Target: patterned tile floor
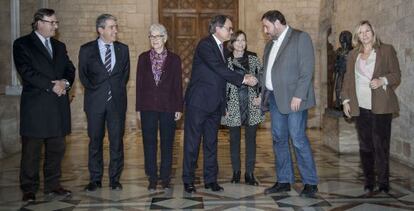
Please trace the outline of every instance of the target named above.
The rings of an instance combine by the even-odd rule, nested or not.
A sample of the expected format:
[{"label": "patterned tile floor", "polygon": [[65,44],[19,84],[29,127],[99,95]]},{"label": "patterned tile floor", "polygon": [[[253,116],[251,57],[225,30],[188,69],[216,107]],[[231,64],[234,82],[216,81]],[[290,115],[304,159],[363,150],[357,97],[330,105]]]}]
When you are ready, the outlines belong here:
[{"label": "patterned tile floor", "polygon": [[[0,161],[0,210],[39,210],[43,211],[56,210],[176,210],[184,209],[189,210],[203,209],[208,210],[334,210],[351,210],[355,211],[370,210],[414,210],[414,170],[406,167],[396,162],[391,162],[391,190],[389,194],[378,193],[370,197],[364,196],[362,178],[358,155],[339,155],[321,145],[319,130],[309,130],[308,134],[311,140],[320,177],[319,192],[315,198],[302,198],[297,195],[303,187],[301,183],[294,184],[290,192],[282,194],[263,195],[263,190],[273,184],[275,179],[275,172],[273,164],[274,158],[270,138],[270,133],[266,130],[258,130],[257,163],[255,173],[261,184],[257,187],[229,183],[232,173],[229,155],[228,133],[224,130],[220,131],[219,140],[219,182],[224,188],[224,192],[216,193],[203,189],[202,174],[202,159],[199,159],[199,168],[197,172],[197,193],[193,194],[184,193],[181,179],[182,147],[183,131],[178,130],[177,133],[173,166],[173,186],[169,191],[163,191],[160,186],[155,192],[147,192],[147,180],[144,173],[144,164],[142,142],[139,132],[132,131],[127,133],[125,137],[125,167],[121,182],[125,188],[121,191],[111,191],[108,186],[107,167],[105,173],[102,189],[92,193],[83,192],[84,187],[88,182],[87,159],[87,149],[88,139],[85,131],[77,131],[67,138],[67,149],[63,165],[63,172],[62,185],[73,191],[73,196],[69,198],[53,198],[43,195],[41,189],[37,194],[37,201],[33,203],[24,203],[20,201],[22,196],[18,183],[20,153]],[[105,140],[105,165],[108,166],[108,144]]]}]

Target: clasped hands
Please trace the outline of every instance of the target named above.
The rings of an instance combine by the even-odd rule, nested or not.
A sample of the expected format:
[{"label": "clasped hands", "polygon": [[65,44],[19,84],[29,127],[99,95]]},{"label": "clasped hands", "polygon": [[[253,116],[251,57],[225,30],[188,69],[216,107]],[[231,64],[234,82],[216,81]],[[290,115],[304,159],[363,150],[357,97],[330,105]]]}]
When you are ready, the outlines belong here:
[{"label": "clasped hands", "polygon": [[63,95],[66,95],[66,85],[65,80],[53,80],[55,81],[51,81],[54,85],[52,91],[53,89],[53,92],[57,94],[59,97]]},{"label": "clasped hands", "polygon": [[249,86],[255,86],[258,82],[257,78],[251,74],[245,74],[244,77],[243,84],[245,84]]}]

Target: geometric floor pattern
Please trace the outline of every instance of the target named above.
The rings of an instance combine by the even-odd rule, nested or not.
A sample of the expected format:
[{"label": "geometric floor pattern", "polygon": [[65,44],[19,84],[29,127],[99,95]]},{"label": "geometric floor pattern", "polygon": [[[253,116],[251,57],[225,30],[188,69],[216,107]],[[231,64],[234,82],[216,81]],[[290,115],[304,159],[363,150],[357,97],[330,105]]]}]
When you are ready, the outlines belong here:
[{"label": "geometric floor pattern", "polygon": [[[159,186],[157,190],[152,192],[147,190],[148,183],[144,171],[144,161],[141,135],[140,131],[130,131],[126,133],[124,141],[125,165],[121,180],[123,191],[113,191],[109,188],[107,175],[108,159],[108,140],[104,143],[105,174],[102,182],[103,187],[94,193],[86,192],[82,189],[88,183],[87,156],[88,138],[85,131],[75,131],[66,139],[67,145],[63,163],[62,185],[73,192],[72,198],[52,198],[48,195],[44,195],[42,187],[36,195],[37,202],[25,203],[21,202],[22,193],[19,188],[19,170],[20,154],[13,155],[0,161],[0,210],[32,210],[46,211],[61,210],[65,211],[74,210],[84,211],[97,210],[133,210],[222,210],[231,211],[246,210],[297,210],[368,211],[385,210],[389,211],[414,210],[414,170],[399,163],[391,160],[390,167],[390,179],[391,189],[388,194],[378,193],[371,196],[365,196],[363,189],[363,182],[358,154],[340,155],[321,145],[321,135],[319,130],[309,130],[308,133],[314,154],[320,181],[318,186],[319,192],[314,198],[303,198],[298,195],[303,187],[300,181],[300,176],[295,168],[297,183],[293,184],[290,192],[267,195],[263,194],[264,189],[273,185],[275,179],[274,158],[270,133],[265,129],[259,129],[257,136],[257,153],[255,175],[259,181],[259,186],[251,186],[243,184],[230,184],[232,173],[229,154],[228,132],[224,129],[219,132],[218,154],[219,170],[218,181],[225,191],[216,193],[209,190],[205,190],[202,175],[202,155],[198,161],[198,168],[196,174],[196,184],[197,192],[193,194],[184,193],[181,178],[182,167],[183,131],[177,129],[174,147],[173,175],[171,189],[165,191]],[[242,164],[244,161],[244,144],[242,144],[241,152]]]}]

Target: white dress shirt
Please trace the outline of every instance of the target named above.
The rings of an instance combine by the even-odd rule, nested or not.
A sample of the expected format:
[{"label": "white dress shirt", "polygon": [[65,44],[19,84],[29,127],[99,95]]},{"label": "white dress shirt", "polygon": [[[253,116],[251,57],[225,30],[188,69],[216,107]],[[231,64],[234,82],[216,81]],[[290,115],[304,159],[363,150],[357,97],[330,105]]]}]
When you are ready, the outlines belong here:
[{"label": "white dress shirt", "polygon": [[273,40],[273,44],[269,54],[266,72],[266,78],[265,85],[268,90],[273,90],[272,77],[271,79],[273,65],[275,61],[277,54],[284,39],[289,28],[288,24],[287,26],[277,40]]}]

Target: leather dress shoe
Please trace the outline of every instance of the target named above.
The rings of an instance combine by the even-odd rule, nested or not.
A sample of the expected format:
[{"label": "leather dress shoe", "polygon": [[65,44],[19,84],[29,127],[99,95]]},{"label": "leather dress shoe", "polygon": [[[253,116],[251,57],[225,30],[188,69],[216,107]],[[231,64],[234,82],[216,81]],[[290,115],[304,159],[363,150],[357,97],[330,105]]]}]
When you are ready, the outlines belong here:
[{"label": "leather dress shoe", "polygon": [[188,193],[195,193],[196,191],[196,189],[193,183],[184,183],[184,190]]},{"label": "leather dress shoe", "polygon": [[380,185],[378,189],[378,192],[390,193],[389,192],[390,189],[388,185]]},{"label": "leather dress shoe", "polygon": [[222,191],[224,191],[224,188],[220,186],[217,182],[211,182],[213,183],[208,183],[204,185],[205,189],[210,189],[215,192]]},{"label": "leather dress shoe", "polygon": [[116,190],[119,191],[123,189],[123,188],[120,182],[113,182],[110,186],[112,190]]},{"label": "leather dress shoe", "polygon": [[290,184],[288,183],[280,183],[276,182],[272,187],[265,189],[264,194],[270,194],[275,193],[286,192],[291,190]]},{"label": "leather dress shoe", "polygon": [[301,197],[313,197],[316,195],[314,194],[318,192],[318,190],[317,185],[314,185],[306,184],[305,183],[304,188],[300,194]]},{"label": "leather dress shoe", "polygon": [[231,183],[237,183],[235,184],[240,183],[240,178],[241,172],[239,171],[233,171],[233,175],[231,181]]},{"label": "leather dress shoe", "polygon": [[25,192],[23,195],[22,201],[27,202],[32,202],[36,200],[35,193],[31,192]]},{"label": "leather dress shoe", "polygon": [[97,182],[91,182],[83,189],[88,192],[92,192],[97,190],[97,188],[101,188],[102,186],[101,182],[99,181],[95,181]]},{"label": "leather dress shoe", "polygon": [[255,178],[254,174],[252,173],[245,173],[245,183],[249,185],[256,186],[260,185],[259,184]]},{"label": "leather dress shoe", "polygon": [[157,181],[149,181],[149,184],[147,189],[149,190],[147,191],[151,191],[151,192],[156,190],[157,185]]},{"label": "leather dress shoe", "polygon": [[59,196],[71,196],[72,194],[73,193],[69,190],[63,188],[63,187],[59,187],[51,191],[46,193],[47,194],[51,195],[49,194],[51,194]]},{"label": "leather dress shoe", "polygon": [[166,190],[171,188],[170,185],[170,181],[163,181],[162,184],[161,183],[163,189]]}]

